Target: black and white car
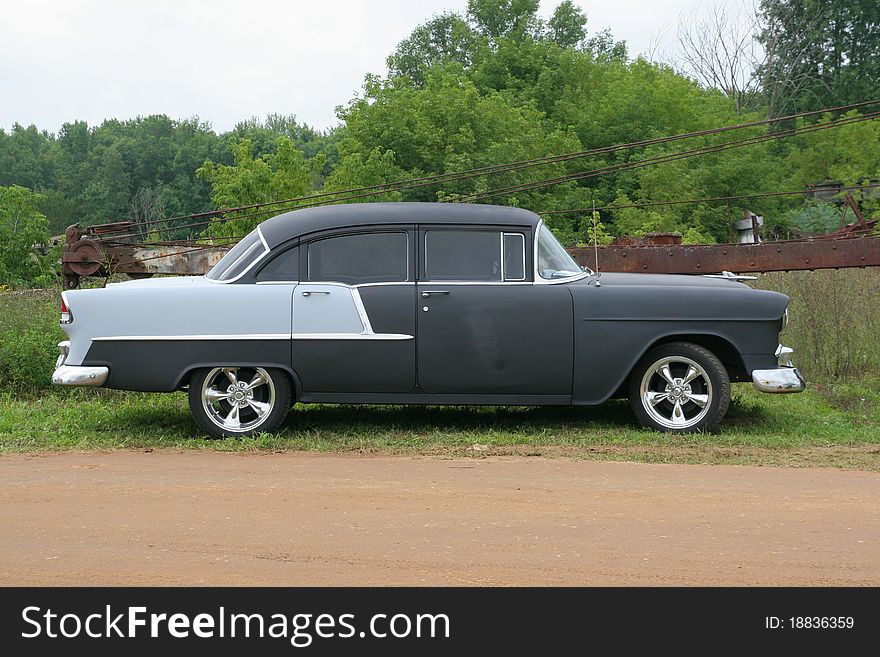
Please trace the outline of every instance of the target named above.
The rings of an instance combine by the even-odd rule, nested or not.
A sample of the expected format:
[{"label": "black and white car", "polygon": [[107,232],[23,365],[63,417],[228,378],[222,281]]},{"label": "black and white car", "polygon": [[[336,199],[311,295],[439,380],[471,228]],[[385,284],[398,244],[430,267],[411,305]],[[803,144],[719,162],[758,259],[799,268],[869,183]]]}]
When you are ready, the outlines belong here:
[{"label": "black and white car", "polygon": [[140,280],[63,293],[61,325],[70,339],[62,343],[53,383],[143,391],[188,391],[191,410],[200,427],[216,437],[249,435],[278,429],[294,402],[427,404],[594,405],[616,396],[628,396],[638,420],[647,427],[674,432],[704,430],[720,422],[728,407],[731,382],[751,381],[763,392],[799,392],[805,383],[778,340],[789,299],[780,293],[754,290],[736,281],[696,276],[596,273],[580,268],[536,214],[521,209],[472,204],[380,203],[314,207],[272,217],[244,238],[205,276]]}]

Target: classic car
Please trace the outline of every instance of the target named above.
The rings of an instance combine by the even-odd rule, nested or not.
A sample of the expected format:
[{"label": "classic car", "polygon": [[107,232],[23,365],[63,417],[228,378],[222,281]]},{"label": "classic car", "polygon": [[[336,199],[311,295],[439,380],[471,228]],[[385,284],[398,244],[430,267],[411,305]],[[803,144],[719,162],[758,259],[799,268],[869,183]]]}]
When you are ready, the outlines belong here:
[{"label": "classic car", "polygon": [[596,273],[578,266],[537,214],[522,209],[473,204],[375,203],[313,207],[269,218],[239,242],[205,276],[146,279],[111,284],[102,289],[69,290],[62,294],[61,325],[70,340],[62,342],[53,382],[63,386],[96,386],[135,391],[188,391],[191,412],[201,430],[218,437],[250,435],[277,429],[294,403],[328,403],[546,405],[593,405],[627,395],[637,419],[646,427],[671,432],[708,430],[723,418],[730,402],[731,382],[752,382],[761,392],[799,392],[806,385],[778,338],[787,314],[788,296],[717,277]]}]

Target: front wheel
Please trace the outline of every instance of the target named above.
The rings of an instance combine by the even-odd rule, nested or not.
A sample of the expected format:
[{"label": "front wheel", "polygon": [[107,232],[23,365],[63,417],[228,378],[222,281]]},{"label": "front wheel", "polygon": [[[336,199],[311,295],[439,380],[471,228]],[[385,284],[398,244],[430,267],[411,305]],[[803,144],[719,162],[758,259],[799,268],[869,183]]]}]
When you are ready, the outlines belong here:
[{"label": "front wheel", "polygon": [[692,343],[680,342],[661,345],[648,352],[637,365],[630,378],[629,393],[630,404],[639,422],[648,428],[675,433],[686,433],[712,429],[724,416],[729,406],[731,391],[728,374],[724,366],[713,353],[702,347]]},{"label": "front wheel", "polygon": [[292,396],[290,380],[283,371],[258,367],[218,367],[194,372],[189,385],[189,402],[191,413],[200,428],[215,437],[231,437],[252,436],[261,432],[270,432],[280,426],[290,409]]}]

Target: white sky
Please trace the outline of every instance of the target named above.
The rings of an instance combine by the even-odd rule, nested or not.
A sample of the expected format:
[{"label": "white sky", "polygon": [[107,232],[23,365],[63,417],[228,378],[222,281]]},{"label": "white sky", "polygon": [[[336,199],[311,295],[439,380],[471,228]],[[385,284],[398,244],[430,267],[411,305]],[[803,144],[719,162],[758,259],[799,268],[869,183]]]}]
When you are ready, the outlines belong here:
[{"label": "white sky", "polygon": [[[271,113],[296,114],[298,119],[322,130],[336,124],[335,107],[348,101],[360,89],[366,72],[385,74],[385,58],[414,27],[439,12],[465,9],[466,0],[137,0],[0,0],[0,127],[8,128],[15,122],[56,132],[64,121],[87,120],[91,126],[111,117],[123,119],[162,113],[178,119],[197,115],[219,131],[229,130],[239,120]],[[697,4],[702,0],[575,0],[587,12],[589,33],[609,27],[616,38],[626,40],[632,56],[649,50],[660,37],[660,51],[673,49],[678,15]],[[560,0],[541,0],[541,15],[548,16]]]}]

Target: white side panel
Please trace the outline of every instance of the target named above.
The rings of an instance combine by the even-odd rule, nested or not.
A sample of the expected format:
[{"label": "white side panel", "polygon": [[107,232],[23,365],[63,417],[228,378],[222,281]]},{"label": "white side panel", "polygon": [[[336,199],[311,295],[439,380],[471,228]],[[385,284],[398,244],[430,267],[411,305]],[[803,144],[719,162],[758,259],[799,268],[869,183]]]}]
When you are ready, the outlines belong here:
[{"label": "white side panel", "polygon": [[70,290],[66,294],[74,319],[73,323],[61,326],[70,337],[71,349],[67,364],[80,365],[94,338],[123,338],[136,335],[138,339],[172,339],[178,336],[211,336],[215,340],[227,335],[232,339],[240,339],[244,336],[291,336],[291,312],[293,285],[274,285],[270,286],[213,284],[199,277],[185,279],[176,284],[165,283],[171,279],[158,279],[153,286],[147,281],[139,281],[137,285],[110,286],[104,289]]},{"label": "white side panel", "polygon": [[369,332],[362,319],[353,294],[357,291],[345,285],[320,283],[322,284],[300,284],[296,286],[293,296],[293,331],[294,337],[300,334],[310,335],[319,334],[361,334]]}]

